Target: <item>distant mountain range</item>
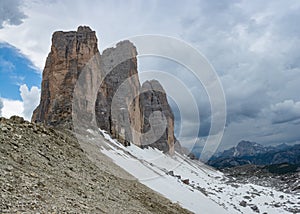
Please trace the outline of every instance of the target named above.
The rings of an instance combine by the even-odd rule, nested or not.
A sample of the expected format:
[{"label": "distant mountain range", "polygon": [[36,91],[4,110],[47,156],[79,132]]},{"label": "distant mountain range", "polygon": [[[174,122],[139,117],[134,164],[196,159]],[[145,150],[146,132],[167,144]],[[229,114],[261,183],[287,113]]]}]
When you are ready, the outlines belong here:
[{"label": "distant mountain range", "polygon": [[285,163],[292,165],[300,166],[300,144],[293,145],[281,144],[277,146],[270,146],[266,147],[262,145],[255,142],[245,141],[240,141],[238,145],[222,152],[214,155],[208,162],[208,164],[216,168],[222,169],[223,168],[227,168],[249,164],[256,165],[276,165],[280,164]]}]

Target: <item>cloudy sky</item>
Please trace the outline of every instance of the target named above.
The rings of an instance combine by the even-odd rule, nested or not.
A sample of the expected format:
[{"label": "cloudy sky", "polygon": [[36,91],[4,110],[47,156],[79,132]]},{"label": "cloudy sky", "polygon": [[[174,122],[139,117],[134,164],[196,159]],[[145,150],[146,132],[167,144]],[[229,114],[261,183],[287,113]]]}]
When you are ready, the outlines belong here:
[{"label": "cloudy sky", "polygon": [[[234,0],[212,1],[205,0],[195,1],[90,1],[71,0],[59,1],[34,0],[30,1],[2,0],[0,4],[0,98],[0,115],[7,117],[13,114],[19,114],[30,120],[32,111],[39,102],[41,75],[45,60],[50,48],[51,36],[55,30],[74,30],[80,25],[88,25],[97,32],[100,50],[119,40],[137,35],[152,34],[170,36],[185,41],[202,53],[214,67],[222,83],[227,103],[227,120],[221,148],[234,145],[242,139],[254,141],[264,144],[287,143],[300,142],[300,27],[300,1],[296,0],[283,1],[279,0],[260,1]],[[199,106],[201,117],[201,129],[199,135],[200,140],[208,134],[210,114],[209,105],[206,98],[205,89],[189,84],[191,80],[184,68],[172,64],[161,59],[155,61],[147,59],[141,59],[139,63],[141,69],[170,70],[175,69],[180,79],[185,79],[186,84],[190,86]],[[193,117],[185,123],[193,125]]]}]

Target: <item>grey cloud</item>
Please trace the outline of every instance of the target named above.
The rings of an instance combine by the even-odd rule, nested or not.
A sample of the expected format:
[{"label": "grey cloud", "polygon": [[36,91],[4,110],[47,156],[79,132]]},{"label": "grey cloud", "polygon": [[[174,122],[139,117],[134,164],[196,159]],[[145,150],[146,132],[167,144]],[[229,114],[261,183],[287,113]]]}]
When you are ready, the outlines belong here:
[{"label": "grey cloud", "polygon": [[0,29],[3,28],[3,25],[5,22],[10,25],[19,25],[23,22],[22,20],[26,18],[26,16],[22,10],[20,8],[22,1],[20,0],[4,0],[0,1]]},{"label": "grey cloud", "polygon": [[[230,91],[230,87],[225,90],[227,102],[227,127],[230,123],[240,121],[251,118],[257,118],[261,116],[260,114],[263,110],[265,106],[269,103],[268,97],[265,92],[263,87],[255,89],[254,85],[252,89],[250,85],[246,85],[243,87],[239,86],[234,89],[234,92]],[[236,83],[231,83],[234,84]]]},{"label": "grey cloud", "polygon": [[[265,110],[271,111],[268,106],[274,105],[282,100],[298,98],[300,76],[299,61],[300,55],[298,48],[300,43],[297,23],[300,12],[299,2],[293,1],[288,3],[279,1],[272,2],[250,1],[236,1],[235,3],[229,2],[216,8],[199,4],[198,15],[187,15],[184,23],[186,28],[182,36],[192,41],[194,45],[206,55],[213,65],[220,76],[225,92],[227,100],[227,126],[224,144],[235,144],[241,139],[255,139],[269,133],[271,137],[265,138],[269,142],[276,141],[275,131],[284,134],[285,125],[273,127],[272,122],[296,121],[298,117],[294,110],[289,110],[282,112],[282,117],[277,115],[276,119],[268,114],[261,114]],[[264,130],[262,126],[269,126],[271,130]],[[287,123],[286,126],[294,127],[297,123],[293,125]],[[286,134],[286,140],[293,139]],[[300,137],[293,135],[295,140]],[[260,137],[259,140],[265,141]],[[257,126],[261,128],[253,128]]]},{"label": "grey cloud", "polygon": [[285,123],[293,121],[300,119],[300,102],[295,102],[292,100],[286,100],[284,101],[271,106],[272,116],[272,122],[276,124],[277,123]]}]

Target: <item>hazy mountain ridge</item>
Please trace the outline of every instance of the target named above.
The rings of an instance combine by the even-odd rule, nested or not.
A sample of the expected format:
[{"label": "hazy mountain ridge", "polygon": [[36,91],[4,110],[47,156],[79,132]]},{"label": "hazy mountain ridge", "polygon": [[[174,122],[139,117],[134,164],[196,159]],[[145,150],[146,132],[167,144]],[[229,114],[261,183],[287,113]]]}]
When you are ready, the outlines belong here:
[{"label": "hazy mountain ridge", "polygon": [[281,144],[276,146],[271,146],[265,147],[260,144],[253,142],[245,141],[241,141],[238,145],[222,152],[213,156],[208,162],[208,164],[214,167],[218,168],[222,168],[231,167],[249,164],[258,165],[270,165],[281,164],[286,163],[292,165],[300,166],[300,144],[290,145],[285,144]]}]

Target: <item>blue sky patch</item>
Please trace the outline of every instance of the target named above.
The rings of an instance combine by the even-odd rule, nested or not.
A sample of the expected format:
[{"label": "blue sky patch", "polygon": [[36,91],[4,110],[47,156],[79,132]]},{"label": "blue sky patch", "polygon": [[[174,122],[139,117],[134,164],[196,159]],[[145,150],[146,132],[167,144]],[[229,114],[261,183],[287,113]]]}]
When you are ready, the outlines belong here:
[{"label": "blue sky patch", "polygon": [[7,43],[0,43],[0,82],[1,80],[0,89],[0,97],[11,99],[16,99],[21,100],[20,92],[19,89],[20,85],[25,84],[30,88],[33,86],[40,88],[41,82],[41,73],[32,63],[27,57],[20,53],[20,51],[16,48]]}]

